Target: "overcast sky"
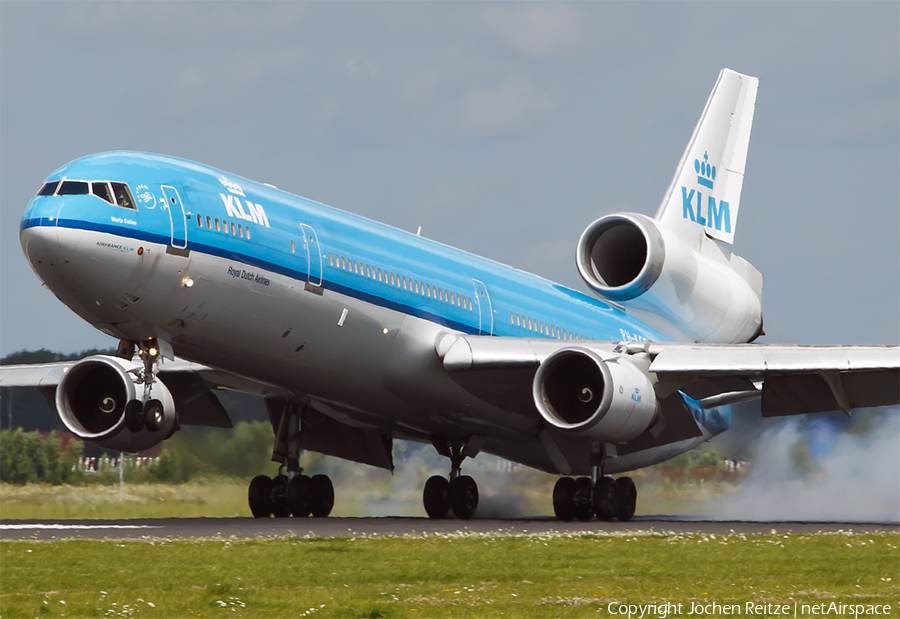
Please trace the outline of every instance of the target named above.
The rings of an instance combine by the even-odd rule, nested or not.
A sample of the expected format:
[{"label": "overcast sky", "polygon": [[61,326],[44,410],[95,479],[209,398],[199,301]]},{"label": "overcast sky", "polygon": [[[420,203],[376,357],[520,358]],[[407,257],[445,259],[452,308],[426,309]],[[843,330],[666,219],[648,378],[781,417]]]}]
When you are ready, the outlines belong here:
[{"label": "overcast sky", "polygon": [[50,171],[81,155],[115,149],[145,150],[193,159],[403,228],[498,260],[584,290],[574,264],[575,243],[587,224],[615,210],[654,213],[721,67],[759,76],[760,85],[734,250],[764,272],[765,342],[898,344],[900,333],[900,7],[897,2],[760,3],[318,3],[14,2],[0,1],[0,354],[40,346],[66,352],[111,344],[41,287],[18,247],[18,222],[29,199]]}]

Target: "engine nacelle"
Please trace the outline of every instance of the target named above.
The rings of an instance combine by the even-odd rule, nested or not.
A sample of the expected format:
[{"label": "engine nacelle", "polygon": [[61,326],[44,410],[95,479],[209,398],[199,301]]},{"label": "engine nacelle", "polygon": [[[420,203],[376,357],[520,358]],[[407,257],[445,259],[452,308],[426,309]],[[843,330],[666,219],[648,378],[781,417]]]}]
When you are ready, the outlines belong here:
[{"label": "engine nacelle", "polygon": [[749,342],[759,334],[762,326],[761,303],[761,276],[751,265],[736,255],[725,251],[701,234],[694,248],[649,217],[631,212],[603,217],[588,226],[578,241],[576,260],[580,276],[598,296],[631,310],[643,312],[640,317],[650,324],[656,316],[664,322],[651,325],[665,330],[664,325],[669,324],[679,331],[678,336],[686,336],[696,341],[723,343]]},{"label": "engine nacelle", "polygon": [[581,347],[570,347],[555,351],[541,363],[533,381],[533,397],[539,412],[549,424],[561,430],[574,433],[604,442],[617,443],[626,442],[638,436],[654,423],[657,413],[657,403],[655,391],[647,375],[626,359],[611,355],[605,359],[596,351]]},{"label": "engine nacelle", "polygon": [[161,402],[163,406],[163,422],[160,429],[153,431],[145,427],[137,432],[132,432],[125,424],[125,405],[138,397],[134,375],[128,371],[139,366],[114,357],[102,356],[90,356],[71,366],[58,384],[56,392],[56,403],[57,411],[64,425],[78,438],[104,448],[127,452],[139,452],[157,445],[170,435],[176,423],[176,413],[172,396],[160,380],[153,382],[150,397]]}]

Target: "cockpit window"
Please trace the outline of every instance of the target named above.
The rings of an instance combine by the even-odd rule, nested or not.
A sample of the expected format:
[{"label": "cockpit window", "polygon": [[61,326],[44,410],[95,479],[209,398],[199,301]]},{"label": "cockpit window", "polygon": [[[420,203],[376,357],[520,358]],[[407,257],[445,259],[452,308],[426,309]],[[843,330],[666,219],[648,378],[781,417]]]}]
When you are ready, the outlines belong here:
[{"label": "cockpit window", "polygon": [[86,195],[90,194],[104,200],[113,205],[137,211],[136,204],[128,185],[120,182],[104,181],[87,181],[63,180],[44,183],[38,192],[38,196],[69,195]]},{"label": "cockpit window", "polygon": [[88,194],[88,183],[83,181],[63,181],[56,195],[81,195]]},{"label": "cockpit window", "polygon": [[43,196],[51,196],[55,193],[56,189],[59,184],[59,181],[51,181],[53,182],[44,183],[36,195]]},{"label": "cockpit window", "polygon": [[127,185],[123,183],[111,182],[112,189],[115,196],[116,204],[122,207],[137,210],[130,191]]},{"label": "cockpit window", "polygon": [[111,191],[110,192],[109,184],[105,182],[92,182],[91,187],[91,193],[94,195],[103,199],[111,204],[114,204]]}]

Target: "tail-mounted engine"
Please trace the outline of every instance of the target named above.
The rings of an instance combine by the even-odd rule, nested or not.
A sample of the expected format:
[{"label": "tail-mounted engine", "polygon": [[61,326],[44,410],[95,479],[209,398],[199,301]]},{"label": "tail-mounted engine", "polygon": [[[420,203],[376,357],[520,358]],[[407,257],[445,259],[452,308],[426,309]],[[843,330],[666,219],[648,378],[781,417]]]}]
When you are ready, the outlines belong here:
[{"label": "tail-mounted engine", "polygon": [[626,442],[638,436],[654,423],[657,413],[657,403],[655,391],[647,375],[626,359],[614,356],[604,359],[595,350],[579,347],[559,349],[541,363],[533,381],[533,397],[538,411],[549,424],[559,429],[605,442]]},{"label": "tail-mounted engine", "polygon": [[706,342],[730,343],[750,341],[760,334],[762,324],[761,307],[761,276],[751,265],[736,255],[725,251],[704,236],[699,235],[694,248],[654,220],[641,214],[623,213],[606,216],[592,223],[582,234],[577,247],[576,263],[581,277],[598,296],[640,314],[640,318],[664,331],[667,323],[680,331],[673,335]]},{"label": "tail-mounted engine", "polygon": [[137,397],[135,370],[141,366],[108,356],[92,356],[84,359],[70,367],[57,386],[56,403],[58,413],[65,426],[80,439],[105,448],[128,452],[138,452],[153,447],[171,435],[176,425],[176,415],[172,395],[158,379],[151,384],[150,398],[145,404]]}]

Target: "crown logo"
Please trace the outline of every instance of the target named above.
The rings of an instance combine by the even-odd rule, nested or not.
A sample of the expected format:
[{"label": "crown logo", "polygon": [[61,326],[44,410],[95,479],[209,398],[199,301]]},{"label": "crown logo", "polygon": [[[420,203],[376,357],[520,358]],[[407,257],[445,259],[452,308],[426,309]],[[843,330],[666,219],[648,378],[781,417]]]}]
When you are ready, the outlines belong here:
[{"label": "crown logo", "polygon": [[708,162],[708,153],[705,151],[702,163],[699,159],[695,159],[694,164],[695,170],[698,174],[697,183],[710,189],[713,189],[713,184],[716,174],[716,166],[711,166]]},{"label": "crown logo", "polygon": [[228,180],[228,179],[223,176],[218,178],[219,181],[230,193],[242,196],[246,196],[245,195],[242,189],[238,184]]}]

